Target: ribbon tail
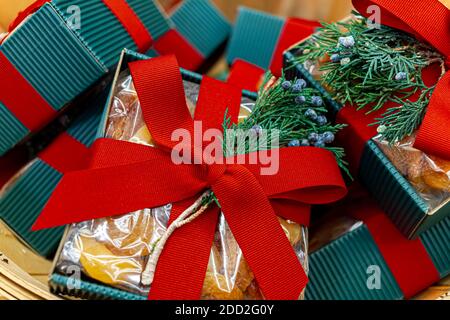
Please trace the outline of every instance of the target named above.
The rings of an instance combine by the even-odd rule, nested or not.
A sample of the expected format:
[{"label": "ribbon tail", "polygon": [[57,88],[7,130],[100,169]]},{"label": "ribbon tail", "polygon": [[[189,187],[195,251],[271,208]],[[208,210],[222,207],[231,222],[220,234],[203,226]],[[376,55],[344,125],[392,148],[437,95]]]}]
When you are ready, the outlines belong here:
[{"label": "ribbon tail", "polygon": [[[149,299],[154,300],[198,300],[201,296],[205,276],[207,269],[219,214],[219,210],[215,205],[193,221],[176,230],[167,242],[159,259],[156,270],[155,277],[150,290]],[[173,221],[187,208],[195,201],[195,197],[191,199],[175,204],[172,209],[169,224]]]},{"label": "ribbon tail", "polygon": [[308,281],[306,274],[280,225],[276,215],[262,188],[252,173],[242,166],[231,166],[226,174],[213,184],[212,189],[218,198],[224,215],[234,236],[240,247],[252,271],[265,298],[271,300],[297,300]]},{"label": "ribbon tail", "polygon": [[431,98],[427,111],[418,133],[414,147],[426,153],[434,155],[444,159],[450,159],[450,140],[449,136],[450,116],[450,95],[448,94],[450,86],[450,72],[447,72],[444,76],[438,83]]}]

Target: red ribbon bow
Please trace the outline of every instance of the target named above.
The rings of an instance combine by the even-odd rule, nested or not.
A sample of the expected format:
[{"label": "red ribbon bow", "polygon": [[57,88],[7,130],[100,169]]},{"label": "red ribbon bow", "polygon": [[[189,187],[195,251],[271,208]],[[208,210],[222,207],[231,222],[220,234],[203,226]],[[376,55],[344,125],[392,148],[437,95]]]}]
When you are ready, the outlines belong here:
[{"label": "red ribbon bow", "polygon": [[[367,16],[371,14],[368,9],[370,5],[377,5],[381,11],[381,19],[380,23],[396,28],[415,35],[417,38],[426,40],[430,44],[439,52],[446,57],[446,67],[449,68],[450,64],[450,10],[443,5],[439,0],[404,0],[400,1],[394,0],[353,0],[354,7],[363,15]],[[445,159],[450,159],[450,134],[449,130],[450,124],[450,72],[447,71],[444,76],[440,79],[432,96],[424,119],[418,132],[415,144],[415,147],[427,153],[435,155]]]},{"label": "red ribbon bow", "polygon": [[[34,226],[39,229],[104,217],[124,214],[145,208],[154,208],[170,203],[174,203],[169,224],[175,219],[207,188],[212,189],[218,199],[223,213],[265,297],[269,299],[297,299],[307,282],[307,277],[278,221],[273,205],[280,216],[298,221],[303,214],[309,214],[309,206],[338,200],[346,194],[346,189],[333,155],[327,150],[316,148],[284,148],[279,150],[279,172],[272,176],[260,175],[261,165],[191,165],[187,164],[175,165],[171,159],[171,151],[177,143],[170,140],[173,131],[183,127],[194,136],[194,123],[186,105],[182,80],[178,66],[174,57],[169,56],[130,63],[130,69],[146,123],[158,148],[100,138],[95,145],[91,169],[66,173]],[[216,227],[219,209],[213,206],[203,215],[174,232],[167,243],[159,260],[149,298],[162,299],[199,299]],[[221,128],[225,111],[236,122],[239,113],[241,93],[238,89],[210,78],[203,77],[194,119],[201,120],[205,128]]]}]

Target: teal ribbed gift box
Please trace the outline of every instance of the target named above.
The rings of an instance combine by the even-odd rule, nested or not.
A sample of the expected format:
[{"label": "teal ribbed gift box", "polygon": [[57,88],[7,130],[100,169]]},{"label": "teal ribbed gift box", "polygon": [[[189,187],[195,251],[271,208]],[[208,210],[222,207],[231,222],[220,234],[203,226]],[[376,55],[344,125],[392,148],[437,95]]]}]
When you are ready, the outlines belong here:
[{"label": "teal ribbed gift box", "polygon": [[211,0],[185,0],[171,12],[170,18],[178,32],[198,50],[203,56],[207,58],[211,56],[225,43],[228,38],[232,28],[230,23]]},{"label": "teal ribbed gift box", "polygon": [[[405,299],[405,294],[402,290],[388,262],[379,247],[368,225],[364,222],[346,215],[344,208],[339,216],[328,216],[327,226],[321,226],[311,229],[311,244],[325,235],[325,237],[332,235],[331,240],[312,249],[310,257],[310,264],[309,283],[306,289],[306,300],[398,300]],[[444,278],[450,274],[450,218],[446,218],[425,232],[414,241],[420,242],[424,249],[425,253],[435,269],[438,278]],[[387,228],[396,230],[391,222],[385,217],[383,212],[379,211],[382,216],[381,222]],[[415,275],[426,272],[426,266],[419,266],[415,262]],[[412,297],[427,287],[418,287],[408,294]],[[374,286],[371,278],[375,273],[380,282]],[[395,247],[397,243],[393,239],[388,245]],[[401,251],[412,249],[403,245]],[[398,258],[402,259],[402,252],[398,252]],[[407,279],[407,281],[414,282],[418,279]],[[412,242],[405,238],[400,241]],[[429,286],[433,283],[428,283],[424,286]],[[403,237],[397,230],[398,236]],[[365,211],[360,214],[365,216]],[[338,228],[343,225],[342,230]]]},{"label": "teal ribbed gift box", "polygon": [[[397,169],[379,147],[374,140],[368,140],[362,154],[358,171],[358,178],[371,193],[373,197],[377,200],[382,208],[402,233],[409,238],[415,238],[421,235],[425,231],[440,221],[450,216],[450,198],[445,200],[441,205],[435,208],[431,208],[429,204],[410,183]],[[295,47],[285,52],[284,59],[286,73],[288,77],[302,77],[313,87],[321,92],[325,102],[332,114],[336,117],[343,106],[332,98],[329,92],[322,86],[320,82],[313,77],[304,66],[295,62],[295,57],[298,53]],[[354,134],[358,136],[358,130],[354,130]]]},{"label": "teal ribbed gift box", "polygon": [[230,65],[237,59],[240,59],[256,65],[265,70],[269,69],[270,65],[272,61],[272,57],[282,32],[286,19],[281,17],[273,16],[263,12],[257,11],[244,7],[240,7],[239,12],[227,50],[227,60]]},{"label": "teal ribbed gift box", "polygon": [[[116,65],[118,57],[125,46],[137,50],[137,42],[142,35],[142,29],[151,36],[152,40],[156,41],[173,27],[171,23],[155,1],[127,0],[114,1],[92,0],[53,0],[44,4],[35,12],[31,12],[1,43],[0,51],[1,57],[0,72],[6,72],[1,76],[9,82],[17,76],[8,71],[13,67],[20,75],[21,87],[11,83],[7,90],[0,92],[0,156],[47,124],[68,106],[72,100],[94,84]],[[28,107],[30,111],[45,103],[45,114],[39,120],[25,119]],[[25,94],[23,86],[27,87],[26,91],[32,91],[34,99],[14,103],[11,94]],[[112,4],[121,4],[129,14],[127,19],[120,17],[107,6]],[[139,24],[141,33],[133,37],[131,25]],[[135,19],[133,24],[128,17]],[[5,98],[8,92],[10,98]],[[36,109],[35,113],[42,111]]]},{"label": "teal ribbed gift box", "polygon": [[[96,136],[109,88],[100,93],[92,96],[87,101],[83,101],[83,113],[76,118],[67,130],[58,137],[6,184],[0,195],[0,219],[22,240],[31,248],[42,256],[49,257],[54,254],[63,233],[63,228],[57,228],[33,232],[31,228],[37,218],[59,182],[66,168],[65,162],[69,162],[71,167],[78,165],[77,161],[79,157],[83,157],[85,153],[79,154],[67,149],[75,146],[83,151],[91,146]],[[58,153],[66,153],[52,162],[52,156]],[[79,165],[89,160],[81,158]],[[74,155],[78,157],[74,159],[67,159]]]}]

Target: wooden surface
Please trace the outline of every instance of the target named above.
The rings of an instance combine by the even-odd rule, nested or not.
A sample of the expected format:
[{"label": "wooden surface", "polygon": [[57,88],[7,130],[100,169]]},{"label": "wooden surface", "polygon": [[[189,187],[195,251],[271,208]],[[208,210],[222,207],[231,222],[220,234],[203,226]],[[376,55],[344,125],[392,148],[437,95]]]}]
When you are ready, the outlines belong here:
[{"label": "wooden surface", "polygon": [[11,233],[7,227],[0,221],[0,299],[25,300],[42,300],[59,299],[51,294],[50,295],[47,284],[48,275],[52,265],[51,261],[46,260],[36,254],[30,250]]}]

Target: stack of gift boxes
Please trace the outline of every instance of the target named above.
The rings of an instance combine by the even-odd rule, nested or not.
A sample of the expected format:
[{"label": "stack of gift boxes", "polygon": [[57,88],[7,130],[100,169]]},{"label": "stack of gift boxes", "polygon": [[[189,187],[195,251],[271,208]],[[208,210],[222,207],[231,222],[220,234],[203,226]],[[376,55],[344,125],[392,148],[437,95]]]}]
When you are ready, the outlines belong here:
[{"label": "stack of gift boxes", "polygon": [[[54,293],[94,299],[147,299],[149,288],[140,277],[147,272],[144,261],[155,251],[159,240],[149,249],[152,238],[144,234],[163,232],[171,222],[167,203],[155,201],[157,210],[124,205],[122,209],[108,209],[116,215],[143,209],[121,217],[91,216],[87,219],[68,217],[63,208],[71,206],[56,201],[64,198],[65,176],[109,169],[108,165],[93,156],[109,150],[101,138],[130,141],[143,147],[159,145],[162,139],[146,118],[148,110],[140,111],[138,97],[144,99],[136,68],[138,62],[159,61],[152,65],[139,64],[148,77],[173,82],[173,93],[160,92],[162,98],[176,96],[178,83],[166,74],[175,73],[172,65],[157,57],[174,54],[178,60],[189,107],[195,119],[204,110],[198,106],[221,99],[230,102],[236,90],[241,93],[239,120],[259,103],[258,90],[267,84],[263,78],[267,70],[284,80],[280,85],[284,90],[296,93],[299,105],[302,90],[315,90],[313,105],[328,110],[325,121],[346,124],[333,144],[345,147],[351,174],[341,173],[347,181],[348,195],[344,197],[342,176],[329,183],[336,190],[332,198],[324,192],[322,200],[311,200],[312,190],[294,210],[308,212],[300,223],[290,216],[280,215],[280,222],[309,278],[306,288],[284,295],[273,294],[288,289],[272,286],[261,272],[246,265],[258,266],[251,254],[247,257],[238,227],[224,215],[213,221],[224,230],[202,235],[215,237],[212,250],[206,250],[207,267],[198,269],[202,281],[199,288],[190,288],[183,284],[168,285],[164,291],[160,283],[171,279],[156,267],[154,294],[150,290],[150,298],[222,299],[303,298],[312,300],[333,299],[409,299],[450,274],[450,195],[444,192],[440,203],[432,205],[398,164],[393,153],[375,137],[379,134],[366,114],[351,107],[342,105],[308,63],[300,62],[299,56],[305,53],[303,45],[315,36],[320,23],[294,18],[281,18],[241,7],[234,27],[209,0],[186,0],[178,2],[165,12],[156,1],[55,0],[37,2],[21,13],[0,44],[0,220],[38,254],[55,261],[49,279],[49,286]],[[200,74],[208,70],[221,55],[223,50],[228,67],[223,86]],[[238,257],[230,256],[238,273],[228,279],[210,266],[220,265],[227,250],[236,251]],[[59,219],[70,226],[32,231],[53,224],[45,213],[34,227],[36,220],[45,210],[59,212]],[[308,147],[324,147],[324,142],[317,138],[306,140],[291,140],[288,146],[301,149],[305,142]],[[136,155],[123,154],[124,161],[116,158],[117,166],[130,166],[141,158],[136,148]],[[199,217],[202,221],[174,232],[199,232],[198,226],[207,230],[207,218]],[[447,171],[438,176],[448,193],[450,182]],[[94,205],[95,201],[72,194],[73,200]],[[101,183],[84,192],[101,195]],[[328,204],[315,208],[310,223],[309,210],[312,204]],[[298,175],[291,177],[292,182],[306,178],[300,169]],[[74,283],[73,264],[82,271]],[[214,187],[220,176],[205,179]],[[228,247],[215,247],[218,236]],[[116,192],[136,192],[127,188],[129,182],[123,182],[124,189]],[[168,113],[177,101],[174,97],[167,105]],[[310,225],[309,240],[302,226]],[[161,264],[169,262],[163,249]],[[208,275],[215,273],[215,280],[210,284]],[[273,203],[276,213],[281,199]],[[175,246],[168,240],[166,251]],[[208,98],[207,89],[217,91]],[[180,267],[172,272],[188,273]],[[358,10],[362,1],[354,0]],[[129,271],[117,274],[117,268]],[[104,262],[98,256],[109,256]]]}]

